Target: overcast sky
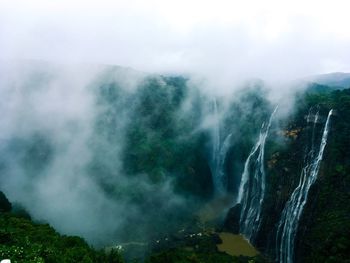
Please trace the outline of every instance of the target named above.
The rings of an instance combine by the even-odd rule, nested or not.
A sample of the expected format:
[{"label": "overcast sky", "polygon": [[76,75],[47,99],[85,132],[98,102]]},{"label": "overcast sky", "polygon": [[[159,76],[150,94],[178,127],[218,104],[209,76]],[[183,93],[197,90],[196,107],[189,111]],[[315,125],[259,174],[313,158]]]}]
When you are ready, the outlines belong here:
[{"label": "overcast sky", "polygon": [[327,1],[317,0],[295,0],[291,1],[275,0],[245,0],[238,1],[230,0],[200,1],[180,0],[111,1],[101,0],[92,1],[56,0],[34,0],[28,1],[0,0],[0,59],[34,59],[111,64],[126,66],[145,71],[197,73],[227,79],[245,76],[272,79],[290,79],[311,74],[338,71],[350,71],[350,2],[338,0]]}]

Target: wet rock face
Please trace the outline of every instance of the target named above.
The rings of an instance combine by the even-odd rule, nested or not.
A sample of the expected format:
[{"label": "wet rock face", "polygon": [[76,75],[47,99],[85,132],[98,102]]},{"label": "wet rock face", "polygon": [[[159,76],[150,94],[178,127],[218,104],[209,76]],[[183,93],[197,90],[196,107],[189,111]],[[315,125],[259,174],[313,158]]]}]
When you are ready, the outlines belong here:
[{"label": "wet rock face", "polygon": [[241,204],[237,204],[229,210],[224,222],[223,231],[225,231],[230,232],[235,234],[239,234],[239,225],[241,209]]}]

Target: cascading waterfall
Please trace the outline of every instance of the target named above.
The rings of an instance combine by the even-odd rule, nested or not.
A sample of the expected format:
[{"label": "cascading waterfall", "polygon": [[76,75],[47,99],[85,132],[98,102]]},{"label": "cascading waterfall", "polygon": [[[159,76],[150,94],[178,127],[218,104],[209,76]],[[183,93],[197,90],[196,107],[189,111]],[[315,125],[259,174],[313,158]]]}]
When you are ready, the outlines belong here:
[{"label": "cascading waterfall", "polygon": [[220,147],[220,134],[219,119],[216,99],[214,97],[213,102],[213,116],[215,119],[214,127],[213,132],[213,140],[212,161],[212,174],[213,178],[214,190],[219,193],[221,187],[221,183],[217,175],[219,159]]},{"label": "cascading waterfall", "polygon": [[[292,263],[294,259],[294,248],[296,235],[300,218],[302,214],[305,205],[307,201],[309,189],[313,185],[317,178],[323,156],[323,154],[327,141],[330,120],[333,110],[330,110],[325,124],[319,148],[317,155],[314,142],[315,138],[315,130],[316,124],[319,120],[319,114],[317,112],[314,118],[314,123],[312,133],[311,146],[305,157],[305,165],[301,173],[300,180],[298,185],[287,202],[282,212],[280,220],[278,224],[276,238],[276,261],[282,263]],[[310,111],[307,120],[312,120]]]},{"label": "cascading waterfall", "polygon": [[[265,144],[272,121],[277,110],[276,106],[270,117],[268,124],[263,123],[259,136],[259,139],[252,149],[245,163],[243,173],[241,179],[237,200],[237,204],[241,204],[240,231],[249,241],[253,240],[260,226],[261,220],[260,216],[262,204],[264,199],[265,191],[266,178],[264,164],[264,158]],[[253,158],[257,155],[256,159]]]},{"label": "cascading waterfall", "polygon": [[213,104],[213,112],[215,120],[215,124],[213,132],[213,148],[212,153],[213,151],[212,162],[212,169],[214,189],[216,193],[220,195],[225,193],[227,186],[227,179],[224,168],[225,161],[226,155],[230,145],[230,141],[232,133],[226,136],[225,140],[221,144],[219,119],[218,115],[217,102],[214,97]]},{"label": "cascading waterfall", "polygon": [[230,141],[232,134],[231,132],[225,139],[223,143],[220,148],[219,155],[217,161],[217,165],[215,173],[216,181],[217,181],[216,186],[217,192],[221,194],[226,192],[227,184],[227,178],[224,167],[226,155],[228,150],[230,146]]}]

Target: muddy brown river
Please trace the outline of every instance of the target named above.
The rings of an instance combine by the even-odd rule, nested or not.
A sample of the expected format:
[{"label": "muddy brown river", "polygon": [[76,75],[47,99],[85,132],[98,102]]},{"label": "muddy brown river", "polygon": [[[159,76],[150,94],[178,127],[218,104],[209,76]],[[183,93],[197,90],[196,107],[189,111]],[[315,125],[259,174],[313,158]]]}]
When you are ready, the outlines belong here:
[{"label": "muddy brown river", "polygon": [[230,255],[235,256],[240,256],[238,255],[247,256],[254,256],[258,254],[258,251],[241,235],[231,234],[233,233],[221,232],[223,233],[219,233],[220,238],[221,238],[223,243],[217,245],[219,251],[225,252]]}]

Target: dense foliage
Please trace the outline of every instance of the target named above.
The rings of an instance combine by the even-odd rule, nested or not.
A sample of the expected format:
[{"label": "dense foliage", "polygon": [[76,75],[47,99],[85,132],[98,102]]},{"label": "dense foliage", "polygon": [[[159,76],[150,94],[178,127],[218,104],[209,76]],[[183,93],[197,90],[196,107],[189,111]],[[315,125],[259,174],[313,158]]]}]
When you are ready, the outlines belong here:
[{"label": "dense foliage", "polygon": [[[30,220],[17,215],[18,214],[0,212],[0,259],[10,259],[13,263],[20,262],[27,263],[31,262],[35,263],[42,262],[79,262],[90,263],[94,262],[121,263],[123,262],[122,258],[118,252],[113,251],[107,255],[102,251],[97,251],[90,247],[82,238],[74,236],[63,236],[56,232],[52,227],[47,224],[36,223]],[[2,196],[4,194],[0,192]]]},{"label": "dense foliage", "polygon": [[[198,88],[190,86],[186,77],[149,76],[143,79],[132,89],[125,88],[122,83],[115,79],[98,81],[90,86],[94,110],[90,125],[86,148],[90,155],[79,169],[81,174],[96,183],[96,188],[112,205],[96,211],[100,212],[120,204],[124,205],[109,214],[111,218],[123,218],[122,223],[111,232],[112,239],[121,243],[137,243],[147,250],[152,242],[172,235],[190,224],[197,224],[198,211],[209,202],[216,198],[213,180],[215,173],[213,166],[213,145],[217,134],[221,150],[224,139],[229,138],[229,146],[222,159],[223,169],[227,182],[225,194],[231,196],[237,193],[245,161],[257,139],[262,124],[267,121],[274,107],[269,101],[267,91],[259,81],[237,92],[233,98],[210,97],[200,92]],[[329,137],[318,180],[312,188],[298,229],[296,259],[301,262],[349,262],[350,240],[350,157],[348,153],[350,142],[350,89],[337,90],[324,85],[312,84],[308,90],[297,95],[295,106],[289,117],[279,121],[271,127],[265,152],[267,181],[261,226],[255,244],[259,249],[274,258],[276,225],[285,204],[298,183],[306,148],[310,141],[310,126],[305,119],[311,108],[320,112],[321,120],[316,124],[318,137],[322,132],[323,123],[330,109],[334,109]],[[118,251],[113,251],[107,255],[90,247],[79,237],[60,236],[50,225],[34,223],[20,204],[11,204],[0,191],[0,223],[1,257],[8,257],[18,262],[122,262]],[[63,147],[57,145],[50,132],[39,129],[32,133],[10,137],[3,149],[4,154],[0,159],[0,175],[4,178],[16,175],[17,171],[29,182],[50,176],[49,168]],[[151,255],[142,250],[140,258],[146,257],[147,262],[261,262],[260,258],[236,258],[217,251],[215,243],[206,241],[191,247],[181,245],[153,251]],[[69,132],[75,133],[75,123],[69,122]],[[220,210],[215,219],[215,224],[221,224]],[[233,216],[236,222],[238,217],[237,212]],[[29,189],[30,182],[22,189]],[[10,168],[15,165],[14,173]]]},{"label": "dense foliage", "polygon": [[309,94],[306,99],[307,104],[316,103],[327,109],[333,108],[335,111],[331,124],[331,131],[322,169],[317,184],[313,190],[311,197],[304,214],[299,233],[299,248],[301,253],[297,254],[302,262],[350,262],[350,207],[349,203],[350,197],[350,156],[348,152],[350,148],[350,89],[345,90],[338,90],[328,94]]},{"label": "dense foliage", "polygon": [[288,119],[281,121],[282,131],[275,133],[269,143],[267,149],[268,185],[264,207],[263,222],[256,245],[274,257],[275,243],[274,238],[277,224],[282,210],[290,195],[297,185],[303,164],[303,160],[306,148],[310,143],[310,133],[311,129],[306,122],[306,117],[312,107],[322,115],[321,122],[316,124],[318,137],[322,134],[325,119],[330,109],[334,110],[330,125],[331,129],[328,137],[328,141],[318,179],[309,192],[309,196],[299,225],[295,255],[297,262],[349,262],[350,234],[350,207],[348,201],[350,197],[350,157],[348,153],[350,130],[350,89],[332,91],[328,87],[317,90],[313,88],[298,96],[293,114]]},{"label": "dense foliage", "polygon": [[234,257],[224,253],[213,252],[209,253],[199,252],[195,252],[183,249],[171,249],[173,250],[168,250],[151,256],[144,262],[149,263],[208,263],[214,263],[212,262],[219,263],[265,263],[266,261],[262,258],[258,257],[254,258],[243,257],[243,256],[238,257]]}]

